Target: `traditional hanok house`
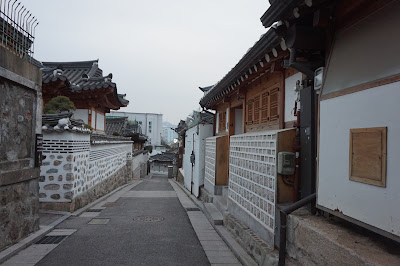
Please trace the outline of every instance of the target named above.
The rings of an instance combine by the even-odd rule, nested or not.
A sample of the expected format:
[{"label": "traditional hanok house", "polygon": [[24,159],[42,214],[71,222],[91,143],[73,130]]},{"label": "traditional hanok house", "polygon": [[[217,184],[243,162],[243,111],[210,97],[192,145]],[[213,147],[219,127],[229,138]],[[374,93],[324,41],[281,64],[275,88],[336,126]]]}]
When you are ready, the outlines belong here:
[{"label": "traditional hanok house", "polygon": [[[308,118],[309,128],[304,128],[305,136],[317,146],[309,148],[310,161],[301,166],[313,177],[304,188],[309,194],[316,190],[316,207],[321,213],[326,212],[394,240],[400,243],[400,214],[398,210],[400,182],[399,176],[400,166],[397,162],[400,154],[398,137],[400,133],[399,120],[396,111],[400,95],[400,82],[398,43],[400,36],[398,29],[400,25],[400,1],[369,1],[365,0],[349,1],[308,1],[291,0],[287,1],[273,1],[261,19],[264,26],[269,28],[274,22],[281,21],[287,26],[279,33],[290,49],[290,66],[301,69],[315,80],[303,88],[305,93],[311,95],[309,103],[316,106],[311,109]],[[301,263],[327,265],[366,264],[399,265],[400,258],[384,248],[383,239],[376,244],[376,235],[372,241],[367,239],[369,234],[359,234],[340,227],[333,227],[330,221],[330,229],[321,233],[316,230],[306,231],[307,224],[292,222],[300,220],[293,216],[288,227],[288,235],[292,236],[288,243],[288,255]],[[341,241],[329,242],[335,246],[336,253],[324,248],[324,243],[337,237],[328,231],[340,232],[348,230]],[[284,265],[286,244],[285,229],[281,230],[280,265]],[[319,246],[317,251],[325,255],[316,254],[311,249],[305,252],[305,245]],[[313,235],[318,237],[308,238],[297,237],[301,229],[304,235]],[[344,243],[357,243],[361,240],[369,245],[363,244],[361,249],[357,245]],[[315,219],[307,219],[303,216],[301,220],[315,223]],[[389,242],[392,249],[397,245],[393,242]]]},{"label": "traditional hanok house", "polygon": [[155,173],[160,173],[164,174],[168,173],[169,167],[173,167],[176,162],[177,152],[170,152],[166,151],[168,152],[162,152],[162,153],[151,156],[149,160],[150,164],[150,172]]},{"label": "traditional hanok house", "polygon": [[74,112],[73,118],[83,120],[85,124],[92,128],[96,132],[105,133],[105,114],[110,112],[110,110],[117,110],[128,105],[129,101],[124,99],[125,95],[118,94],[116,84],[112,82],[112,74],[103,77],[103,72],[98,65],[98,60],[91,61],[71,62],[42,62],[43,74],[43,99],[44,105],[53,98],[60,95],[69,97],[77,109]]},{"label": "traditional hanok house", "polygon": [[143,150],[145,142],[147,141],[147,137],[142,133],[141,126],[137,123],[135,123],[128,121],[128,117],[124,117],[106,116],[106,135],[114,135],[119,136],[130,137],[133,142],[134,142],[133,147],[133,151]]},{"label": "traditional hanok house", "polygon": [[[213,198],[213,202],[224,214],[226,210],[263,239],[270,247],[274,247],[274,236],[277,235],[275,210],[278,204],[293,202],[298,197],[295,176],[295,147],[294,143],[296,132],[294,126],[296,118],[295,102],[297,98],[296,85],[303,79],[303,74],[287,66],[290,60],[285,41],[278,34],[283,25],[279,25],[268,30],[243,57],[230,72],[208,91],[200,101],[200,105],[206,109],[216,110],[216,118],[213,137],[208,138],[206,142],[206,163],[204,188]],[[283,156],[282,164],[278,165],[278,159]]]}]

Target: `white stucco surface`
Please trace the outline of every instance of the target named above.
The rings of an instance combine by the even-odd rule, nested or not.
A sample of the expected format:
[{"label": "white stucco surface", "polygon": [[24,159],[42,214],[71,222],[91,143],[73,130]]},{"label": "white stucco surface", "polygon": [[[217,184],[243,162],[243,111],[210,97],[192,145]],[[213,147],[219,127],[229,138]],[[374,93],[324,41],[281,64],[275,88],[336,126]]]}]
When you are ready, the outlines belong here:
[{"label": "white stucco surface", "polygon": [[[332,210],[340,210],[345,215],[388,232],[395,235],[400,236],[400,214],[399,210],[400,194],[400,166],[399,162],[400,154],[400,122],[398,112],[400,93],[400,82],[390,84],[322,101],[320,105],[320,138],[319,159],[318,204]],[[349,179],[349,139],[350,129],[359,128],[368,128],[370,127],[387,127],[387,175],[386,188],[356,182]]]},{"label": "white stucco surface", "polygon": [[[192,192],[197,198],[199,195],[199,187],[204,184],[205,164],[205,146],[206,138],[213,136],[213,125],[208,124],[204,125],[198,125],[198,131],[196,126],[193,127],[186,131],[185,146],[185,153],[183,157],[183,161],[184,179],[185,186],[190,192],[191,188],[191,181],[193,177],[193,183],[194,183]],[[195,163],[193,167],[190,161],[190,156],[192,153],[194,150],[195,158]]]},{"label": "white stucco surface", "polygon": [[[297,95],[294,90],[295,89],[296,81],[299,80],[301,81],[302,77],[302,73],[298,73],[285,79],[285,122],[292,121],[296,120],[297,119],[294,115],[294,111],[295,101],[297,97]],[[298,103],[298,108],[300,108],[300,103]]]},{"label": "white stucco surface", "polygon": [[88,111],[90,110],[86,109],[77,109],[73,112],[73,116],[71,116],[75,119],[81,119],[85,122],[84,123],[88,124]]}]

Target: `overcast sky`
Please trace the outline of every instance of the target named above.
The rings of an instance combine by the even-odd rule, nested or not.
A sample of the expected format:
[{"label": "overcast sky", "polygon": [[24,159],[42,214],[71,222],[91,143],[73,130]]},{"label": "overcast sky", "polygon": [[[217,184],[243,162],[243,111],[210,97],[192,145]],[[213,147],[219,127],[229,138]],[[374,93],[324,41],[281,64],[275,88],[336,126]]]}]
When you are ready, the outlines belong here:
[{"label": "overcast sky", "polygon": [[230,71],[246,52],[266,31],[259,19],[269,6],[268,0],[132,0],[56,0],[21,0],[39,20],[40,24],[36,29],[35,52],[34,57],[41,61],[82,61],[99,59],[99,67],[103,70],[103,74],[113,73],[113,80],[117,85],[118,93],[126,93],[130,104],[119,111],[163,113],[163,120],[176,124],[193,110],[198,108],[202,92],[197,88],[214,84]]}]

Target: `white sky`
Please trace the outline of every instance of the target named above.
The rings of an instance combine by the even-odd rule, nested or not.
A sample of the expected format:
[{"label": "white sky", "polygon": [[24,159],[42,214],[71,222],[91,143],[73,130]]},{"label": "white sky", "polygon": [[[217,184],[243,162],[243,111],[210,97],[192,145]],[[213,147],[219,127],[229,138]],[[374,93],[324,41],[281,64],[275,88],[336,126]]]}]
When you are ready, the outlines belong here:
[{"label": "white sky", "polygon": [[259,19],[269,6],[268,0],[143,0],[78,0],[22,0],[22,4],[29,8],[40,23],[36,29],[35,58],[41,61],[82,61],[99,59],[99,65],[105,75],[113,72],[113,80],[117,85],[118,93],[126,93],[130,104],[119,111],[164,113],[164,120],[176,124],[193,110],[198,108],[202,92],[197,88],[214,84],[232,69],[245,53],[266,31]]}]

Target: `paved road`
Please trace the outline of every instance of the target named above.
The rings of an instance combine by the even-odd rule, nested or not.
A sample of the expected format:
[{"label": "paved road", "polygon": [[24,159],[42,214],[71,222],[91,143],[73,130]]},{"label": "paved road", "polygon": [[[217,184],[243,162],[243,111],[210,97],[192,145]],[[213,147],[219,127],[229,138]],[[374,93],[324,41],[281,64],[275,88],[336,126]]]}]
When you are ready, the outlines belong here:
[{"label": "paved road", "polygon": [[[100,212],[86,212],[78,217],[71,217],[56,227],[60,229],[78,229],[68,237],[35,265],[167,265],[210,265],[209,261],[191,224],[185,209],[183,208],[166,176],[153,175],[153,177],[144,181],[130,190],[124,192],[116,201],[112,202],[99,204],[97,208],[107,207]],[[135,218],[148,216],[147,221],[152,217],[160,217],[165,219],[159,222],[134,221]],[[105,224],[88,224],[95,223],[107,223]]]}]

